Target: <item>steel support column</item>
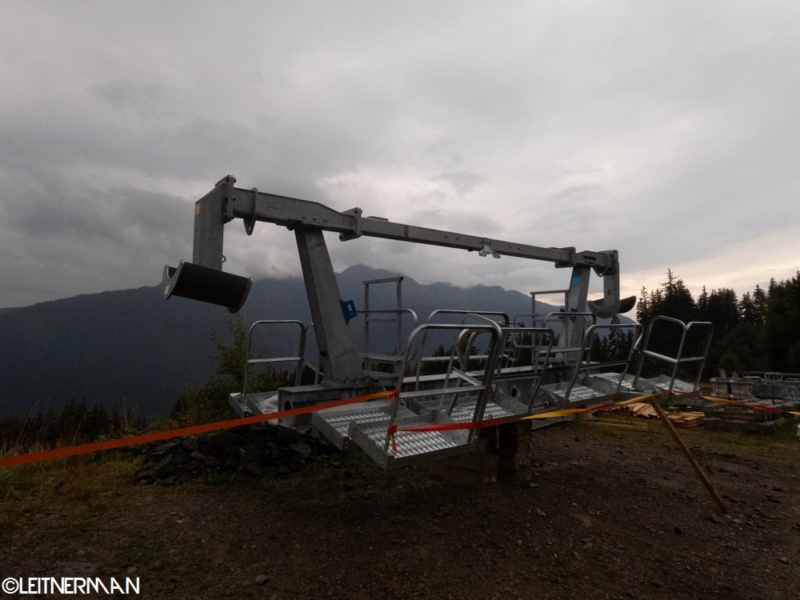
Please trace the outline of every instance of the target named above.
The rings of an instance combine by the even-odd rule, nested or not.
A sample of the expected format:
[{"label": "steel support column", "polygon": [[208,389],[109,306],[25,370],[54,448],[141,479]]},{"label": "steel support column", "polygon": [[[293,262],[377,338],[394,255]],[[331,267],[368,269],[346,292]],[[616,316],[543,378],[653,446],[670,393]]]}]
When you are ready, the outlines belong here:
[{"label": "steel support column", "polygon": [[334,272],[322,230],[316,228],[296,227],[295,233],[313,324],[321,359],[321,366],[324,373],[323,383],[350,384],[365,380],[365,375],[353,333],[345,322],[340,303],[340,295]]}]

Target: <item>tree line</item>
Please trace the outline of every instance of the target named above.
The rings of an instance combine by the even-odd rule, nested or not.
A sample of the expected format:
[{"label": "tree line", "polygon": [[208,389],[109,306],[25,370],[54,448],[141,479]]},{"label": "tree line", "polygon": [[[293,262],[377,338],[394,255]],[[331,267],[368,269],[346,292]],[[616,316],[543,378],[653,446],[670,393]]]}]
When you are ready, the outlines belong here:
[{"label": "tree line", "polygon": [[713,335],[704,374],[705,379],[717,376],[722,368],[729,374],[750,371],[774,371],[788,373],[800,373],[800,271],[792,278],[777,283],[773,277],[766,290],[757,285],[754,290],[745,292],[739,297],[733,289],[724,288],[707,291],[706,286],[695,300],[680,277],[667,270],[667,281],[652,291],[642,288],[637,308],[637,319],[644,327],[655,317],[661,315],[675,318],[685,322],[710,322],[713,326]]},{"label": "tree line", "polygon": [[42,449],[60,447],[125,436],[144,428],[145,424],[144,419],[137,418],[132,408],[114,409],[110,412],[103,404],[88,405],[85,400],[72,399],[58,412],[52,408],[23,418],[9,417],[0,420],[0,451]]}]

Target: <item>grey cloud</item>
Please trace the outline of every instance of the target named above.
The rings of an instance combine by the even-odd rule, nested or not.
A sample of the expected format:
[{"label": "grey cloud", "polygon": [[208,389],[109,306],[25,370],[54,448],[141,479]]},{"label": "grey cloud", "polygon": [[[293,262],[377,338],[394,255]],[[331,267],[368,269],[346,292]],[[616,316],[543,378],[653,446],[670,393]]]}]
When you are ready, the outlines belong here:
[{"label": "grey cloud", "polygon": [[461,196],[473,192],[478,184],[481,180],[480,176],[472,172],[465,170],[460,170],[441,173],[432,178],[437,181],[444,181],[448,183],[454,188],[457,195]]},{"label": "grey cloud", "polygon": [[503,224],[491,216],[485,208],[478,210],[450,206],[445,208],[432,210],[417,210],[409,213],[406,220],[408,224],[448,231],[473,235],[492,237],[504,229]]},{"label": "grey cloud", "polygon": [[[502,8],[476,2],[358,3],[214,3],[84,3],[78,12],[69,4],[12,2],[3,6],[11,17],[0,23],[0,52],[12,57],[0,71],[4,92],[0,107],[0,216],[3,220],[1,275],[9,290],[0,305],[70,294],[80,287],[98,290],[150,282],[163,264],[191,252],[191,202],[229,172],[244,186],[324,202],[342,211],[354,205],[395,220],[547,246],[573,245],[589,249],[619,248],[625,277],[636,280],[669,266],[688,277],[699,262],[721,256],[721,269],[754,271],[773,260],[770,239],[787,239],[797,220],[796,140],[800,117],[794,105],[800,89],[800,72],[791,60],[800,50],[800,10],[790,4],[730,2],[724,11],[694,2],[594,4],[515,3]],[[361,242],[336,248],[338,262],[400,262],[417,278],[455,278],[529,287],[528,279],[561,278],[561,272],[506,260],[481,262],[434,249]],[[290,246],[273,234],[246,241],[230,235],[231,266],[271,275],[296,268]],[[733,266],[724,259],[743,240],[755,250]],[[780,254],[800,252],[789,242]]]},{"label": "grey cloud", "polygon": [[164,118],[173,119],[179,115],[173,107],[176,101],[174,90],[162,84],[156,82],[140,83],[122,80],[117,80],[104,83],[91,84],[88,89],[94,95],[116,111],[131,111],[141,119]]},{"label": "grey cloud", "polygon": [[0,239],[3,280],[2,305],[17,305],[83,293],[157,284],[163,263],[191,257],[192,208],[190,203],[177,198],[134,189],[102,190],[89,185],[67,186],[53,178],[53,182],[40,180],[39,189],[31,191],[21,187],[13,199],[3,198],[9,218],[9,232]]}]

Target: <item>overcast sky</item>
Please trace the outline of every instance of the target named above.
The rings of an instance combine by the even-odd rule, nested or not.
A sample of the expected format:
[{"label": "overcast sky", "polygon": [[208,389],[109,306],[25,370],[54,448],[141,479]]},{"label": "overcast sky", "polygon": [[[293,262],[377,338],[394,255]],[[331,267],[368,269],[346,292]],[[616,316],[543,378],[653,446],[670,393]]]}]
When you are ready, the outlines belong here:
[{"label": "overcast sky", "polygon": [[[738,293],[794,276],[800,265],[800,7],[795,1],[499,2],[258,1],[190,2],[2,1],[0,8],[0,307],[19,306],[80,294],[157,284],[164,264],[192,258],[193,203],[227,173],[237,176],[237,186],[319,201],[339,211],[361,206],[365,215],[535,245],[619,250],[624,295],[658,287],[669,268],[693,290],[733,287]],[[423,282],[482,283],[525,292],[566,286],[569,272],[544,263],[368,239],[343,243],[331,235],[329,245],[337,271],[359,262],[395,270]],[[293,235],[273,225],[259,223],[249,239],[238,220],[226,228],[226,270],[256,278],[299,274]]]}]

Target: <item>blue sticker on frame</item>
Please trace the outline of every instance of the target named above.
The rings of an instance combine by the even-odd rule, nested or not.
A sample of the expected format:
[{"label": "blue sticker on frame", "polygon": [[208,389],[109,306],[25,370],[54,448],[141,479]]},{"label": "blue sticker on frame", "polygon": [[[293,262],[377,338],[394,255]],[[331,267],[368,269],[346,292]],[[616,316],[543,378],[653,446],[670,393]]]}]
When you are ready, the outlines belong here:
[{"label": "blue sticker on frame", "polygon": [[346,324],[349,324],[350,321],[358,315],[357,311],[353,300],[349,300],[345,301],[340,299],[340,304]]}]

